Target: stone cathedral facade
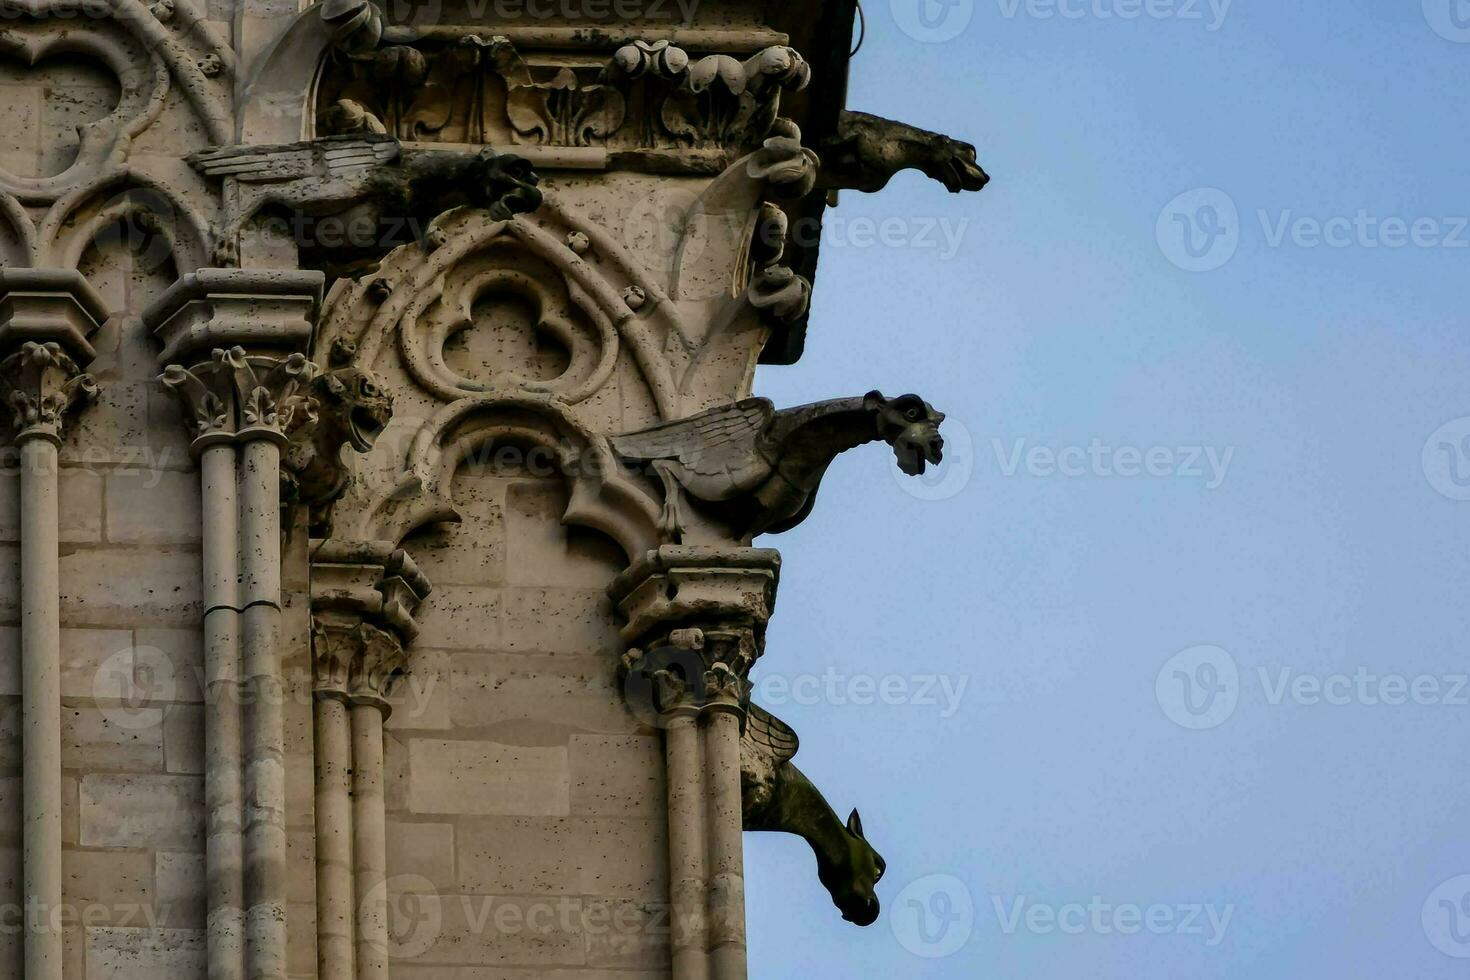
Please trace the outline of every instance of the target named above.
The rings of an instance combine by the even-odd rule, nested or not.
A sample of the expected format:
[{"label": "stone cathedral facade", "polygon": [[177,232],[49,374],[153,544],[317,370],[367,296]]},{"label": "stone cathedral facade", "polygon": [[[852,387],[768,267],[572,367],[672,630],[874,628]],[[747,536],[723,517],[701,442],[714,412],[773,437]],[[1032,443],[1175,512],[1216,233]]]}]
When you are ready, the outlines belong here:
[{"label": "stone cathedral facade", "polygon": [[917,396],[868,390],[882,375],[796,409],[749,397],[756,365],[792,363],[802,351],[822,214],[840,190],[878,192],[895,171],[914,167],[959,192],[985,184],[971,146],[844,107],[855,0],[519,3],[460,0],[0,0],[0,388],[5,400],[0,528],[0,976],[40,980],[376,980],[745,978],[742,829],[786,831],[808,839],[837,913],[862,926],[876,920],[883,862],[848,800],[836,811],[792,763],[796,734],[750,700],[748,680],[778,595],[781,557],[762,540],[802,520],[834,455],[866,442],[886,442],[906,473],[940,462],[942,414]]}]

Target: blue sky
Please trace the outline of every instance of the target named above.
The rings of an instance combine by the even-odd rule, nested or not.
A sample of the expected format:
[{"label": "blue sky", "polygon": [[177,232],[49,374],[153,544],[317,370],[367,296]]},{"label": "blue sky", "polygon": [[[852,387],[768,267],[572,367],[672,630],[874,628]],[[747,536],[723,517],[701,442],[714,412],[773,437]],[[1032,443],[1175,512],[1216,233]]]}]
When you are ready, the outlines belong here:
[{"label": "blue sky", "polygon": [[[1463,0],[1234,0],[955,0],[919,21],[915,0],[868,0],[868,39],[852,65],[849,105],[973,140],[994,183],[960,198],[911,173],[878,195],[844,194],[824,249],[806,355],[797,366],[762,368],[756,390],[783,405],[862,393],[918,391],[947,414],[948,463],[937,475],[906,484],[882,445],[838,459],[806,524],[761,542],[782,549],[786,568],[756,693],[803,737],[798,762],[842,814],[855,805],[888,864],[882,920],[865,930],[839,920],[799,839],[746,835],[752,977],[1141,978],[1462,977],[1470,963],[1470,773],[1459,750],[1470,727],[1470,602],[1470,302],[1470,107],[1470,3]],[[771,680],[804,681],[806,696],[785,695]]]}]

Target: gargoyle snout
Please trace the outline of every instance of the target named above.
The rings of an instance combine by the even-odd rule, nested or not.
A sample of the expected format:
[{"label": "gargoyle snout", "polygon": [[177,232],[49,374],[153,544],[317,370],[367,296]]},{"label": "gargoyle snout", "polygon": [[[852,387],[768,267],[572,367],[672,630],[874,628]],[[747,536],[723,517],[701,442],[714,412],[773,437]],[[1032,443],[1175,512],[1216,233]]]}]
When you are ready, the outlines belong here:
[{"label": "gargoyle snout", "polygon": [[939,464],[942,460],[944,441],[938,430],[938,421],[926,421],[907,426],[893,443],[894,453],[900,469],[909,476],[923,475],[927,464]]},{"label": "gargoyle snout", "polygon": [[878,898],[874,897],[853,908],[843,910],[842,916],[845,920],[861,927],[866,927],[876,921],[880,913],[880,904]]}]

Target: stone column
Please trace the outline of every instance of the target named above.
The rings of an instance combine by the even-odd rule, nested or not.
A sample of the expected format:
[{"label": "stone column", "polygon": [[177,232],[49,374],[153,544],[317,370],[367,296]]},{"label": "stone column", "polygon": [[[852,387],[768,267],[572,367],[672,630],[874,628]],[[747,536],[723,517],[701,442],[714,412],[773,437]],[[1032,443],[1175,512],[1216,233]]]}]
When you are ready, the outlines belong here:
[{"label": "stone column", "polygon": [[280,452],[303,389],[317,371],[305,357],[321,298],[322,276],[311,272],[202,269],[184,276],[143,315],[161,346],[162,383],[179,397],[200,460],[204,521],[205,619],[208,960],[211,980],[284,980],[286,973],[286,862],[283,680],[279,644],[281,601]]},{"label": "stone column", "polygon": [[0,389],[13,414],[20,469],[20,561],[22,717],[23,875],[25,922],[24,950],[25,976],[39,980],[61,980],[64,941],[58,919],[63,899],[62,842],[61,704],[58,467],[63,427],[68,413],[96,393],[95,382],[81,371],[95,356],[89,340],[107,314],[102,299],[76,270],[0,269]]},{"label": "stone column", "polygon": [[316,783],[319,976],[325,980],[387,980],[389,952],[386,877],[386,812],[383,792],[384,768],[383,724],[392,708],[388,700],[394,683],[407,669],[406,647],[418,630],[411,614],[429,593],[429,584],[406,553],[387,542],[348,542],[330,539],[313,542],[311,595],[317,677],[314,723],[317,735]]},{"label": "stone column", "polygon": [[630,678],[645,677],[646,684],[627,683],[629,693],[647,691],[652,703],[631,705],[639,713],[652,710],[664,725],[669,787],[669,824],[674,974],[676,980],[744,980],[747,974],[744,907],[740,742],[748,696],[748,672],[763,649],[765,625],[771,614],[779,572],[779,554],[773,550],[735,547],[665,545],[652,552],[617,578],[608,591],[627,621],[621,635],[630,648],[623,665]]}]

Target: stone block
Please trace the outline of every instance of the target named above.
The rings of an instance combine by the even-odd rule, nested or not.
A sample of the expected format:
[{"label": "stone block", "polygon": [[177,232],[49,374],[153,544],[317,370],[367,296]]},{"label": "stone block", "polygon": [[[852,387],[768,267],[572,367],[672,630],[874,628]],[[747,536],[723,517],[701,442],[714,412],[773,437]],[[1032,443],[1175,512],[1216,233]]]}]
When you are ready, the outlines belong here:
[{"label": "stone block", "polygon": [[414,739],[409,741],[408,808],[412,813],[479,814],[568,814],[570,774],[565,746],[520,746],[481,741],[449,741]]},{"label": "stone block", "polygon": [[68,769],[148,772],[162,770],[164,761],[164,711],[160,708],[150,707],[73,705],[62,707],[62,765]]},{"label": "stone block", "polygon": [[569,742],[569,757],[571,769],[571,808],[574,815],[634,816],[652,818],[666,811],[667,797],[662,741],[658,736],[624,736],[572,735]]},{"label": "stone block", "polygon": [[202,850],[204,830],[203,781],[199,777],[167,775],[149,775],[87,774],[80,779],[80,844],[89,847],[143,847],[189,851]]},{"label": "stone block", "polygon": [[441,893],[453,891],[456,886],[455,873],[454,828],[450,823],[424,823],[397,821],[389,821],[387,829],[388,876],[408,874],[425,878]]},{"label": "stone block", "polygon": [[200,930],[129,928],[100,928],[87,931],[86,951],[88,980],[161,980],[165,978],[201,977],[205,975],[207,963],[205,934]]},{"label": "stone block", "polygon": [[[61,555],[61,599],[63,620],[92,626],[185,625],[198,622],[202,612],[200,593],[202,576],[198,551],[118,548],[112,549],[79,548]],[[148,575],[138,575],[139,568],[147,568]]]},{"label": "stone block", "polygon": [[415,644],[427,648],[454,649],[494,649],[499,645],[501,634],[501,595],[499,590],[464,586],[439,586],[436,582],[434,591],[420,608],[418,615],[421,630]]},{"label": "stone block", "polygon": [[458,871],[462,890],[479,894],[560,894],[609,897],[627,901],[661,900],[667,893],[667,852],[663,821],[603,818],[484,817],[459,821],[457,835]]},{"label": "stone block", "polygon": [[556,730],[623,734],[632,732],[638,724],[626,707],[616,676],[616,659],[600,656],[554,656],[523,654],[483,654],[459,653],[449,658],[452,669],[450,688],[451,718],[455,726],[491,730],[524,731],[523,721],[555,726]]},{"label": "stone block", "polygon": [[171,705],[164,709],[163,744],[166,771],[173,773],[204,773],[205,736],[204,731],[205,708],[201,705]]},{"label": "stone block", "polygon": [[199,929],[205,927],[206,913],[206,868],[204,854],[182,852],[158,852],[154,857],[155,903],[159,924],[168,928]]},{"label": "stone block", "polygon": [[106,482],[106,535],[109,542],[132,544],[189,544],[199,542],[201,530],[201,492],[197,474],[152,468],[146,465],[124,467],[107,475]]}]

